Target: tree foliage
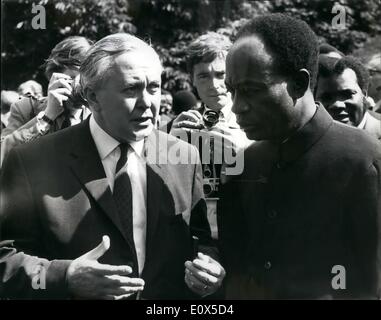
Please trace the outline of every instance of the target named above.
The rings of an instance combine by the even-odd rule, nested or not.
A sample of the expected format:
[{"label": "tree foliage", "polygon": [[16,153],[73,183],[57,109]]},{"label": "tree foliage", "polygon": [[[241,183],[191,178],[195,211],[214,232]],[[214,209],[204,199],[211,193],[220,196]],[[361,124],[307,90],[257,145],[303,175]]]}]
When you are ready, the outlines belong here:
[{"label": "tree foliage", "polygon": [[[345,53],[350,53],[360,48],[367,39],[381,34],[381,8],[378,0],[337,0],[346,10],[346,22],[344,30],[337,30],[332,27],[332,20],[335,14],[331,11],[336,1],[330,0],[314,0],[310,1],[296,0],[255,1],[239,0],[183,0],[95,0],[7,0],[2,2],[2,88],[13,89],[20,83],[29,79],[35,79],[46,86],[47,82],[40,67],[55,44],[70,35],[82,35],[94,40],[98,40],[108,34],[118,32],[126,32],[134,34],[152,43],[160,55],[164,64],[163,83],[164,88],[173,92],[177,90],[191,87],[185,66],[186,49],[188,44],[199,35],[209,30],[216,31],[229,36],[233,40],[238,29],[246,20],[258,15],[273,12],[286,13],[306,21],[318,35],[321,42],[328,42]],[[43,5],[46,10],[47,29],[34,30],[31,25],[33,15],[31,11],[33,3]]]}]

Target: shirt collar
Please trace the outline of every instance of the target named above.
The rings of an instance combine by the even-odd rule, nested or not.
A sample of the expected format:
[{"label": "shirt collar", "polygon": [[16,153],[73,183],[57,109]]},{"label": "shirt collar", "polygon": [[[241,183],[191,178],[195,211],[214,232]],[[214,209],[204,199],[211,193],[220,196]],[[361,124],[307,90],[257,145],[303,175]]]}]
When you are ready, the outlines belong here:
[{"label": "shirt collar", "polygon": [[[90,131],[100,156],[101,160],[103,160],[108,156],[119,146],[120,142],[111,136],[101,128],[95,120],[93,115],[91,115],[89,123]],[[130,142],[129,144],[132,149],[137,155],[142,156],[143,152],[144,144],[144,139],[138,141]]]},{"label": "shirt collar", "polygon": [[81,116],[83,111],[83,107],[76,109],[71,112],[71,115],[74,119],[79,120],[81,119]]},{"label": "shirt collar", "polygon": [[278,165],[281,167],[286,165],[296,160],[309,150],[312,145],[316,143],[327,131],[333,122],[332,118],[325,109],[320,103],[316,103],[317,105],[316,111],[314,115],[309,122],[296,132],[290,137],[279,145],[279,160]]},{"label": "shirt collar", "polygon": [[[227,122],[230,128],[240,128],[238,124],[237,125],[236,115],[233,113],[232,108],[232,104],[230,103],[221,109],[219,113],[220,113],[220,120],[222,119],[226,122]],[[212,110],[212,109],[208,107],[203,103],[200,111],[203,115],[207,110]]]},{"label": "shirt collar", "polygon": [[356,126],[360,129],[364,129],[367,121],[368,119],[369,113],[366,111],[362,120],[358,126]]}]

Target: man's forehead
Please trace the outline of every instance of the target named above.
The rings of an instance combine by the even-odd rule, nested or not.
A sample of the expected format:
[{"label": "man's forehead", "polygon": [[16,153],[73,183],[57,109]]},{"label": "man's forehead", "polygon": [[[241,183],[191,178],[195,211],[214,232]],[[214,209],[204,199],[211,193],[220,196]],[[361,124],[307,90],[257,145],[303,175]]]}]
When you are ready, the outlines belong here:
[{"label": "man's forehead", "polygon": [[319,77],[317,87],[317,93],[328,92],[334,92],[347,89],[359,89],[359,87],[356,74],[353,69],[347,68],[340,74],[333,74],[327,77],[321,76]]},{"label": "man's forehead", "polygon": [[338,86],[343,87],[351,87],[358,86],[358,80],[355,71],[349,68],[347,68],[340,74],[334,75],[333,79],[337,84]]},{"label": "man's forehead", "polygon": [[233,46],[228,55],[226,64],[227,66],[227,72],[228,82],[244,82],[249,79],[265,81],[270,75],[274,73],[273,66],[273,58],[267,51],[262,41],[259,37],[253,35],[239,39]]},{"label": "man's forehead", "polygon": [[273,59],[269,50],[265,46],[264,42],[256,35],[254,34],[249,36],[245,36],[237,40],[229,52],[228,56],[228,60],[232,62],[242,59],[249,60],[255,57],[263,59],[265,61],[271,62]]},{"label": "man's forehead", "polygon": [[134,51],[128,52],[118,55],[114,60],[113,66],[120,69],[124,70],[143,69],[155,71],[161,71],[162,67],[159,59],[157,55],[153,53],[146,50],[136,50]]},{"label": "man's forehead", "polygon": [[194,72],[196,73],[208,71],[225,71],[225,58],[221,56],[217,56],[213,61],[207,62],[200,62],[194,65]]}]

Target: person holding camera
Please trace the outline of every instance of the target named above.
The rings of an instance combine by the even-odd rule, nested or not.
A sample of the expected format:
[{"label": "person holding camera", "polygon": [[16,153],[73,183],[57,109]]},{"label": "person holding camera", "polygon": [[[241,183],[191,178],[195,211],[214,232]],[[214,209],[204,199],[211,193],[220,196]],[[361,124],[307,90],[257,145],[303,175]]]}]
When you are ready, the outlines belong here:
[{"label": "person holding camera", "polygon": [[[228,51],[232,44],[228,37],[214,32],[208,32],[192,42],[188,48],[187,66],[195,89],[202,103],[201,108],[194,110],[190,110],[183,112],[177,116],[173,123],[171,133],[175,135],[181,129],[189,132],[193,130],[208,130],[208,134],[220,138],[231,143],[237,150],[246,147],[250,142],[238,125],[234,114],[231,109],[232,105],[231,96],[226,87],[225,82],[225,61]],[[220,148],[224,148],[221,144]]]},{"label": "person holding camera", "polygon": [[[202,161],[204,182],[204,192],[207,199],[208,209],[208,217],[211,224],[213,237],[217,239],[216,212],[216,204],[218,200],[218,191],[220,183],[226,181],[223,168],[226,164],[226,154],[230,153],[233,157],[252,142],[239,127],[234,114],[231,109],[232,105],[231,95],[228,91],[225,84],[225,59],[232,44],[228,37],[214,32],[208,32],[192,42],[188,48],[189,55],[187,61],[188,70],[197,93],[202,103],[200,108],[182,112],[174,119],[170,133],[181,138],[185,137],[182,133],[186,130],[188,141],[198,147]],[[201,142],[197,138],[201,136]]]},{"label": "person holding camera", "polygon": [[1,138],[2,151],[1,154],[1,164],[3,159],[13,147],[29,142],[49,133],[51,133],[81,122],[89,116],[90,111],[84,104],[79,92],[79,67],[84,58],[85,54],[91,45],[90,41],[84,37],[74,36],[65,39],[57,44],[53,49],[49,57],[45,63],[45,74],[49,81],[47,97],[37,98],[33,96],[22,98],[11,106],[11,112],[8,126],[3,130]]}]

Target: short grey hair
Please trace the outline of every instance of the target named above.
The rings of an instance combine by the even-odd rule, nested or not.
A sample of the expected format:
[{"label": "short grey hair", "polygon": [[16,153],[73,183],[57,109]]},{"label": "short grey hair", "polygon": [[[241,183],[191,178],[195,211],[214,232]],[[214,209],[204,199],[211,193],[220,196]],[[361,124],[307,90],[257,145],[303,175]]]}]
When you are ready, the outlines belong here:
[{"label": "short grey hair", "polygon": [[159,57],[155,50],[148,44],[142,40],[132,35],[124,33],[116,33],[103,38],[94,44],[87,53],[86,57],[80,68],[80,82],[83,94],[86,88],[90,88],[94,90],[101,86],[108,71],[112,66],[116,57],[122,54],[139,50],[151,54],[155,58],[156,56],[161,68],[162,66]]}]

